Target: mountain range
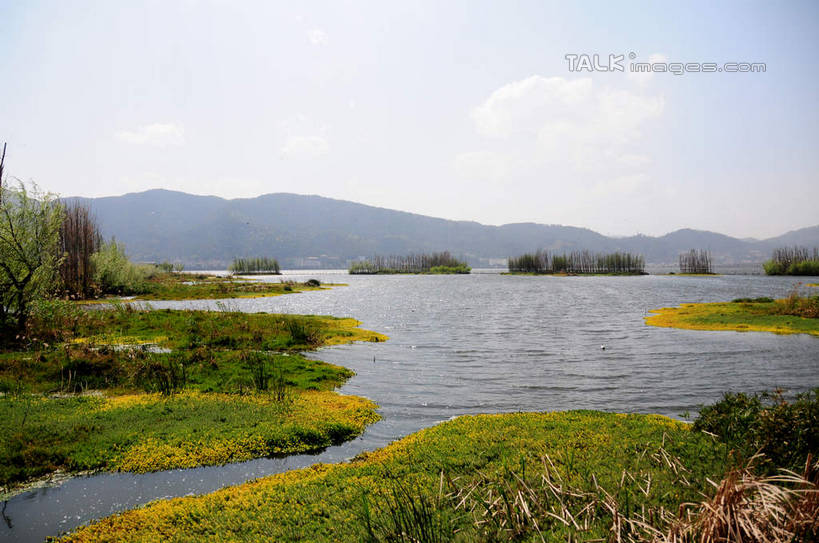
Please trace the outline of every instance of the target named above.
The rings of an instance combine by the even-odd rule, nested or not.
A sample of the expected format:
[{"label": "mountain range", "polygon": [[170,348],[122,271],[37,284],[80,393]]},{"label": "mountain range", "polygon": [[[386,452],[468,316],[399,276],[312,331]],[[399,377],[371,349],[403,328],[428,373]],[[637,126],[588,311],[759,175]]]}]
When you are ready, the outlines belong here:
[{"label": "mountain range", "polygon": [[768,258],[774,247],[794,245],[819,246],[819,225],[789,232],[780,236],[763,240],[736,238],[708,231],[681,229],[662,236],[609,237],[585,228],[531,223],[520,223],[492,226],[469,221],[454,221],[311,195],[279,193],[244,199],[228,199],[157,189],[111,197],[65,199],[86,203],[95,215],[105,237],[113,237],[124,243],[129,256],[136,261],[154,262],[167,261],[184,263],[187,269],[225,269],[235,256],[269,256],[277,258],[284,268],[346,268],[349,261],[373,255],[405,254],[448,250],[477,267],[504,266],[506,257],[540,249],[559,251],[586,249],[597,252],[619,250],[643,254],[648,264],[676,264],[679,253],[693,248],[710,250],[716,264],[729,265],[759,263]]}]

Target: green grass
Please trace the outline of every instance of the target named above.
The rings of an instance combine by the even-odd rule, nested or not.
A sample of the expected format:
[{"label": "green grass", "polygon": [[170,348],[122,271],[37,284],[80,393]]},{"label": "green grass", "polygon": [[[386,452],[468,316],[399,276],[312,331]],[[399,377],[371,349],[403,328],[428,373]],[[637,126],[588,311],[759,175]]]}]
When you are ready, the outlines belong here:
[{"label": "green grass", "polygon": [[792,297],[782,300],[772,300],[768,298],[751,299],[741,298],[733,302],[688,304],[684,304],[676,308],[664,308],[651,311],[652,315],[645,318],[646,324],[656,326],[700,330],[754,331],[790,334],[804,333],[819,336],[819,319],[813,316],[819,307],[819,298]]},{"label": "green grass", "polygon": [[582,276],[586,277],[593,276],[636,276],[649,275],[645,272],[621,272],[599,273],[577,273],[555,272],[528,272],[509,271],[505,272],[501,272],[501,275],[524,276],[540,276],[563,277],[567,277]]},{"label": "green grass", "polygon": [[[32,398],[18,396],[0,399],[0,431],[4,437],[0,445],[0,485],[23,481],[59,470],[74,471],[103,469],[141,472],[247,460],[255,457],[317,451],[360,434],[366,425],[377,419],[372,403],[361,398],[344,397],[328,392],[296,394],[286,402],[276,402],[270,395],[254,394],[240,396],[188,392],[169,396],[140,394],[105,398],[99,397]],[[332,409],[322,409],[334,403],[340,405]]]},{"label": "green grass", "polygon": [[[111,310],[84,311],[67,304],[60,310],[38,316],[36,336],[26,349],[0,351],[0,431],[5,438],[0,444],[0,487],[12,488],[32,478],[59,470],[116,469],[143,471],[229,462],[267,455],[314,451],[362,433],[365,425],[377,419],[376,406],[363,398],[336,395],[332,390],[354,374],[349,369],[306,358],[299,352],[346,341],[386,341],[386,336],[360,329],[358,321],[333,317],[170,310],[146,311],[123,305]],[[146,346],[166,348],[171,352],[151,352]],[[75,395],[92,391],[95,397]]]},{"label": "green grass", "polygon": [[331,286],[340,286],[332,284],[322,286],[315,280],[299,283],[292,281],[268,282],[249,280],[231,276],[225,277],[191,273],[158,273],[144,282],[143,292],[139,293],[136,299],[149,301],[160,300],[221,299],[249,297],[264,297],[295,293],[303,291],[324,290]]},{"label": "green grass", "polygon": [[430,269],[429,274],[467,274],[471,273],[471,267],[464,265],[459,265],[455,266],[435,266]]},{"label": "green grass", "polygon": [[378,271],[365,273],[361,272],[351,271],[350,274],[357,275],[418,275],[465,274],[471,274],[471,267],[464,265],[461,266],[437,266],[433,267],[428,271],[406,271],[398,269],[379,269]]},{"label": "green grass", "polygon": [[763,265],[766,275],[781,275],[804,276],[819,276],[819,260],[812,259],[792,263],[787,266],[780,262],[773,260],[766,261]]},{"label": "green grass", "polygon": [[[611,414],[587,411],[559,413],[527,413],[462,417],[416,433],[373,453],[366,454],[349,463],[315,466],[270,477],[203,496],[160,501],[146,507],[109,517],[65,538],[74,541],[328,541],[493,541],[492,524],[481,524],[483,498],[502,495],[504,489],[520,488],[521,480],[534,489],[545,474],[562,485],[564,504],[580,519],[584,499],[593,506],[588,526],[572,526],[545,514],[536,520],[547,541],[609,539],[614,518],[603,505],[604,490],[617,505],[618,519],[665,508],[676,512],[681,502],[698,500],[708,486],[705,477],[719,478],[727,464],[727,450],[705,434],[691,432],[686,425],[658,416]],[[521,533],[498,540],[540,541],[533,523],[518,522]],[[524,515],[510,498],[508,505],[492,511],[492,518],[501,523],[508,513]],[[427,534],[418,540],[394,531],[396,526],[411,526],[414,532]],[[569,488],[584,492],[582,500],[570,497]],[[624,525],[619,531],[624,540],[629,531]]]}]

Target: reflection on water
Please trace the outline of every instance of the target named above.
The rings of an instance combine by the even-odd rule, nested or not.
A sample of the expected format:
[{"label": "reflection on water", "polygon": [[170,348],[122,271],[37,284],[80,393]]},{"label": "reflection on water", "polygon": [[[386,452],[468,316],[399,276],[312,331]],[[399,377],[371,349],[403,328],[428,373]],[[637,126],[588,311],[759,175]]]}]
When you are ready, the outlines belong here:
[{"label": "reflection on water", "polygon": [[[226,304],[236,310],[321,314],[356,317],[367,328],[390,335],[389,343],[337,346],[314,353],[315,357],[353,369],[358,373],[340,392],[365,396],[379,403],[384,418],[356,440],[314,456],[305,455],[283,459],[261,459],[233,465],[139,475],[107,474],[74,478],[57,487],[35,490],[9,500],[0,529],[0,540],[37,541],[93,519],[159,498],[207,492],[246,480],[315,463],[340,461],[456,415],[473,413],[583,408],[661,414],[677,417],[719,397],[726,390],[758,391],[779,386],[796,392],[819,386],[819,339],[808,336],[782,336],[760,333],[708,332],[646,327],[642,320],[649,309],[689,302],[724,301],[739,297],[784,296],[793,287],[794,279],[756,276],[688,277],[660,276],[628,277],[525,277],[478,274],[463,276],[350,276],[320,272],[287,278],[349,283],[346,287],[276,297],[232,300]],[[216,301],[199,302],[152,302],[153,307],[217,308]]]}]

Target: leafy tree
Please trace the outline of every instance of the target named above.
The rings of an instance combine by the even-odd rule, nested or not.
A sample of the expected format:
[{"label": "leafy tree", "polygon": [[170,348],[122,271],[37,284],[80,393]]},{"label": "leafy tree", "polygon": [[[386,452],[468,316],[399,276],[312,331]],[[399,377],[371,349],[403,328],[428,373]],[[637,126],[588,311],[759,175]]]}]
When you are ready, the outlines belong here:
[{"label": "leafy tree", "polygon": [[[41,192],[35,185],[30,191],[20,181],[15,189],[8,188],[5,178],[0,178],[0,335],[13,336],[24,331],[32,302],[53,293],[56,283],[57,271],[59,263],[58,254],[59,233],[63,218],[63,208],[53,194]],[[0,158],[0,172],[3,162]]]},{"label": "leafy tree", "polygon": [[124,244],[118,244],[115,239],[103,244],[99,251],[90,258],[94,268],[94,280],[103,292],[107,294],[139,294],[145,292],[147,287],[145,281],[149,273],[145,266],[139,266],[131,262],[126,255]]}]

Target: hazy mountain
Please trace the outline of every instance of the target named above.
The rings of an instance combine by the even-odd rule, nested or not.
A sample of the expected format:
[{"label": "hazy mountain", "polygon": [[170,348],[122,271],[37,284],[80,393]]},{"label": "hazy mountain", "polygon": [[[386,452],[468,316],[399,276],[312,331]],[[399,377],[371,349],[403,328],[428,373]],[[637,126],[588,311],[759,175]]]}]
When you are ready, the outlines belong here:
[{"label": "hazy mountain", "polygon": [[326,198],[283,193],[263,195],[256,198],[231,200],[164,190],[151,190],[121,196],[90,199],[70,198],[88,203],[96,215],[106,237],[113,236],[125,243],[129,256],[138,261],[181,261],[189,268],[224,268],[236,256],[275,256],[286,267],[346,267],[349,260],[372,255],[449,250],[478,266],[498,264],[506,257],[541,248],[552,250],[588,249],[593,251],[626,250],[644,254],[648,263],[675,263],[680,252],[693,248],[709,249],[718,263],[760,262],[768,257],[772,247],[795,244],[819,246],[819,226],[798,230],[767,240],[738,239],[712,232],[683,229],[659,237],[639,236],[620,238],[608,237],[585,228],[527,223],[490,226],[468,221],[453,221]]}]

